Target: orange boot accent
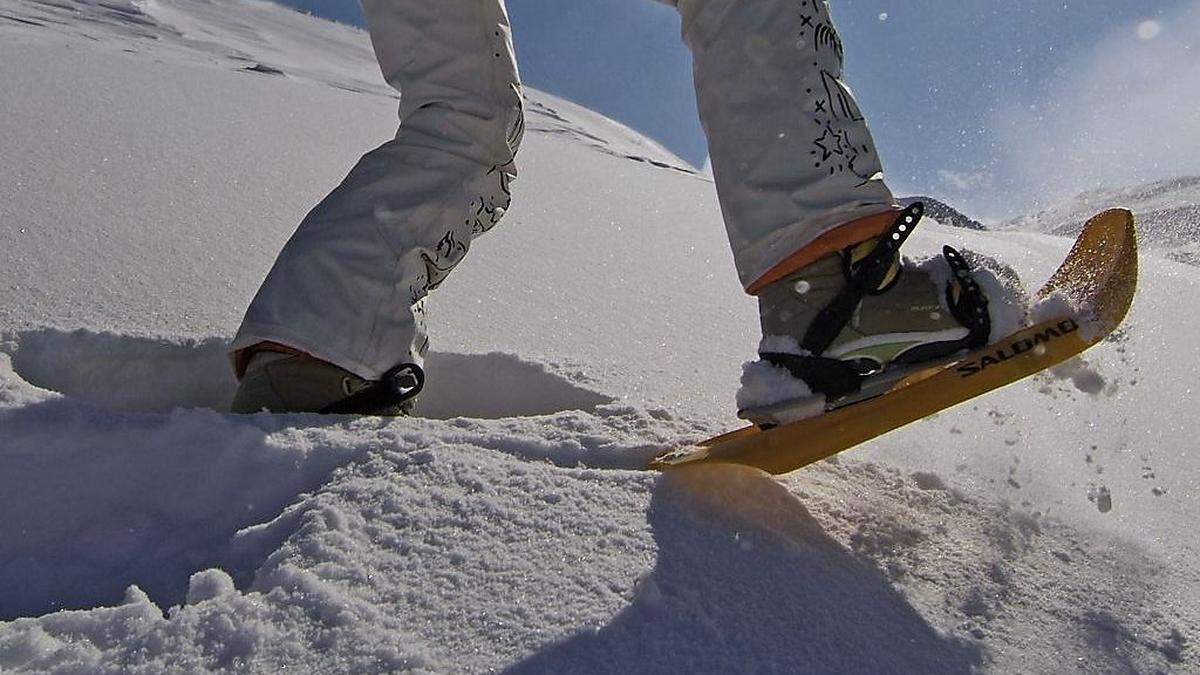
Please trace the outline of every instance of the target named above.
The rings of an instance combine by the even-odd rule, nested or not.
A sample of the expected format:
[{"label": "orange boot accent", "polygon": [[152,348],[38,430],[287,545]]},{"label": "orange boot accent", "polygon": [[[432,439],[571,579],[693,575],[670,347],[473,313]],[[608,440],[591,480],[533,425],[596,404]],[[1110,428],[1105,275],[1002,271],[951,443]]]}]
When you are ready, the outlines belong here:
[{"label": "orange boot accent", "polygon": [[896,208],[882,213],[864,217],[836,227],[820,236],[805,247],[794,253],[772,268],[749,287],[746,292],[756,296],[763,288],[784,278],[824,257],[882,234],[892,225],[900,210]]},{"label": "orange boot accent", "polygon": [[234,364],[235,374],[239,382],[244,375],[250,360],[256,352],[266,351],[293,355],[296,356],[308,356],[305,352],[274,342],[264,341],[238,351],[234,356]]}]

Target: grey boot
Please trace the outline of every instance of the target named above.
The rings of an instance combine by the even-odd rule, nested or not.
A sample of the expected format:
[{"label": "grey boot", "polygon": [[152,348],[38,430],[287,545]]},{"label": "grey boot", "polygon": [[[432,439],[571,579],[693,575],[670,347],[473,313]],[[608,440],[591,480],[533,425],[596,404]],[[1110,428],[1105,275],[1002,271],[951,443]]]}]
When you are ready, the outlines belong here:
[{"label": "grey boot", "polygon": [[[943,291],[925,268],[906,268],[889,291],[881,295],[864,297],[841,330],[821,355],[830,358],[848,361],[862,361],[866,372],[881,369],[915,347],[929,342],[962,340],[971,332],[944,307]],[[790,336],[802,345],[809,326],[847,285],[842,256],[830,256],[767,288],[760,295],[760,317],[764,336]]]},{"label": "grey boot", "polygon": [[[759,296],[763,337],[759,363],[748,365],[739,400],[740,415],[765,426],[796,421],[875,394],[912,370],[988,344],[992,340],[994,314],[988,295],[1001,295],[996,275],[987,275],[987,283],[982,286],[964,255],[946,246],[943,258],[916,265],[900,257],[900,248],[922,216],[922,207],[917,203],[903,212],[885,235],[823,259],[763,289]],[[749,383],[756,372],[775,384]],[[779,383],[780,371],[803,384]],[[773,397],[770,388],[784,391]],[[1006,297],[1000,305],[1014,304]]]},{"label": "grey boot", "polygon": [[417,366],[410,365],[391,371],[379,381],[369,381],[334,365],[308,356],[266,351],[259,351],[251,357],[231,405],[231,413],[250,414],[259,412],[288,413],[360,414],[386,416],[409,415],[424,380],[423,374]]}]

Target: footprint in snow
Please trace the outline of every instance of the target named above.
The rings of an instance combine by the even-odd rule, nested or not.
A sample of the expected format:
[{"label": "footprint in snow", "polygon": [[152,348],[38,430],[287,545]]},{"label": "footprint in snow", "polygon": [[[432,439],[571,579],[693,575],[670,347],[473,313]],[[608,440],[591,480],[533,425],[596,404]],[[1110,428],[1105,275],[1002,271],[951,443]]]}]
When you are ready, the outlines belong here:
[{"label": "footprint in snow", "polygon": [[[9,354],[16,376],[35,386],[88,402],[102,408],[122,412],[166,413],[178,408],[204,408],[226,412],[236,385],[227,357],[228,342],[225,338],[147,337],[84,330],[68,331],[45,328],[0,336],[0,352]],[[417,416],[438,419],[461,417],[492,419],[544,415],[570,410],[593,411],[615,399],[575,383],[544,366],[505,353],[463,354],[434,352],[427,356],[425,367],[431,377],[415,408]]]}]

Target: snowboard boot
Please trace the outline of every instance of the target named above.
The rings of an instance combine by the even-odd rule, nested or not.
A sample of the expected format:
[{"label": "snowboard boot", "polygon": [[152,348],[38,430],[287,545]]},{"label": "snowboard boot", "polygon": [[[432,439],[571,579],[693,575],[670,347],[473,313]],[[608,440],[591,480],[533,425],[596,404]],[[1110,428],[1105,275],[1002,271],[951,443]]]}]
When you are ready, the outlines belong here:
[{"label": "snowboard boot", "polygon": [[[1024,307],[1024,301],[1015,302],[994,273],[987,274],[986,291],[964,254],[945,246],[942,258],[916,264],[900,256],[900,249],[924,214],[919,202],[902,211],[887,233],[822,259],[763,289],[759,296],[763,341],[758,362],[746,365],[738,401],[740,416],[765,428],[795,422],[884,393],[896,381],[918,369],[992,342],[994,318],[989,294],[1006,295],[997,305]],[[1012,316],[1005,316],[1003,330],[1009,330]],[[1009,287],[1020,282],[1010,273]]]},{"label": "snowboard boot", "polygon": [[250,414],[265,411],[276,413],[352,414],[382,416],[400,416],[410,414],[416,398],[424,384],[424,372],[416,364],[405,364],[394,368],[377,381],[369,381],[334,365],[306,355],[260,350],[251,356],[231,406],[231,413]]}]

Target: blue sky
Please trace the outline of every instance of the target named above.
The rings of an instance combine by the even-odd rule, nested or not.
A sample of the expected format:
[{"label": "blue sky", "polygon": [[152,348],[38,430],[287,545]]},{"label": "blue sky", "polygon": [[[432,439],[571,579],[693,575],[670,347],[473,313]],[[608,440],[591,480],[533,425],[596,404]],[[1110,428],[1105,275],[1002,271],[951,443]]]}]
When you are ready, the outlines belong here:
[{"label": "blue sky", "polygon": [[[1088,188],[1200,172],[1200,120],[1195,101],[1200,99],[1200,0],[832,0],[831,6],[847,49],[847,76],[875,132],[889,180],[898,193],[930,193],[963,205],[986,219],[1007,216]],[[523,76],[528,84],[595,109],[655,138],[689,161],[702,164],[707,150],[695,111],[689,57],[678,36],[679,21],[674,9],[649,0],[508,0]],[[286,0],[290,4],[349,23],[362,23],[356,4],[342,0]]]}]

